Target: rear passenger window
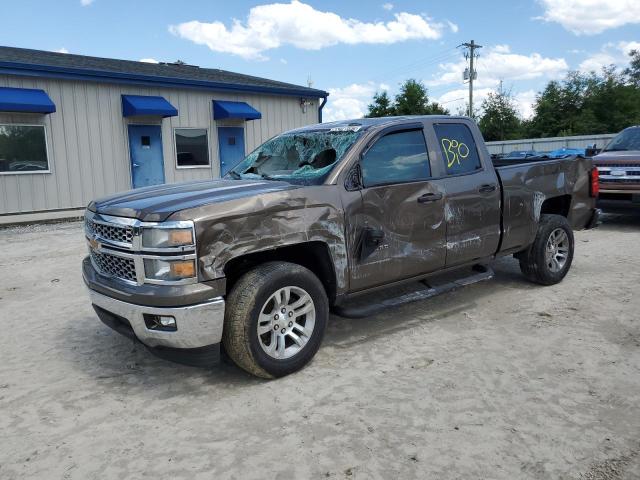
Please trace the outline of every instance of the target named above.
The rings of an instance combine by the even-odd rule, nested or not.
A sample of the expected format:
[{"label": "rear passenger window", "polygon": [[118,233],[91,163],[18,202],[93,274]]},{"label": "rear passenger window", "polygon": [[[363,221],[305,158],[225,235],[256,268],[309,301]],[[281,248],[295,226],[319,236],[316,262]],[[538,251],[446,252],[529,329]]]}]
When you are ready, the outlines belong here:
[{"label": "rear passenger window", "polygon": [[384,184],[408,182],[429,178],[431,174],[427,151],[424,136],[421,129],[391,133],[379,139],[366,153],[361,162],[363,181],[365,187]]},{"label": "rear passenger window", "polygon": [[450,175],[469,173],[478,170],[482,168],[475,141],[469,128],[463,124],[448,123],[444,124],[434,124],[435,131],[441,151],[447,174]]}]

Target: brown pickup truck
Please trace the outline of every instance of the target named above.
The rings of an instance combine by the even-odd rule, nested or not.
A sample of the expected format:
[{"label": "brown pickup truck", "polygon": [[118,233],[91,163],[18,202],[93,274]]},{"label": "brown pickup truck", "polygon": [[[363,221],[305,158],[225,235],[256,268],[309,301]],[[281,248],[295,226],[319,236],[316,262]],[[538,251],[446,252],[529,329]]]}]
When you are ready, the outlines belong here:
[{"label": "brown pickup truck", "polygon": [[634,126],[625,129],[610,141],[600,154],[594,157],[593,161],[599,172],[600,184],[600,194],[599,201],[603,206],[613,206],[634,204],[640,207],[640,126]]},{"label": "brown pickup truck", "polygon": [[578,157],[554,160],[535,159],[494,167],[477,126],[466,117],[426,116],[367,119],[315,125],[283,133],[269,140],[244,159],[224,179],[145,188],[94,201],[87,208],[85,222],[89,251],[82,268],[93,306],[102,321],[119,332],[136,339],[162,357],[193,365],[208,365],[219,360],[221,345],[233,361],[252,374],[267,378],[285,375],[301,368],[316,354],[327,325],[330,309],[349,317],[350,302],[383,288],[473,266],[480,268],[500,256],[515,255],[526,278],[544,285],[559,283],[570,269],[574,251],[573,230],[594,227],[599,211],[594,208],[597,177],[589,159]]}]

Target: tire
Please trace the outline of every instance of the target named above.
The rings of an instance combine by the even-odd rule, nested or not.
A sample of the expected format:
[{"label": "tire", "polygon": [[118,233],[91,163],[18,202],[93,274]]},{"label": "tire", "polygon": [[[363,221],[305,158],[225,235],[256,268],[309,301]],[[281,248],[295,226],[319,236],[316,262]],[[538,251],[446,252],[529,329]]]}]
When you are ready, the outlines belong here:
[{"label": "tire", "polygon": [[565,277],[571,266],[574,253],[574,238],[572,228],[565,217],[558,215],[542,215],[538,226],[538,230],[534,241],[529,248],[518,255],[521,270],[525,277],[533,282],[544,285],[552,285],[558,283]]},{"label": "tire", "polygon": [[302,368],[311,360],[318,350],[325,332],[329,313],[328,299],[322,283],[309,269],[296,264],[285,262],[269,262],[256,267],[242,276],[233,287],[227,298],[222,344],[230,358],[241,368],[254,375],[264,378],[275,378],[285,376]]}]

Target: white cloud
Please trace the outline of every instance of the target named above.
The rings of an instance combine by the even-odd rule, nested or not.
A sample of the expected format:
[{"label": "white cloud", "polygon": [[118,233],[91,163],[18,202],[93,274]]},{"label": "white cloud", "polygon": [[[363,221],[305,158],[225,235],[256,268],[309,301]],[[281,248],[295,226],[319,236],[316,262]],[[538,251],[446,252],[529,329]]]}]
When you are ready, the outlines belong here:
[{"label": "white cloud", "polygon": [[459,26],[456,24],[448,20],[446,22],[448,25],[452,33],[457,33],[459,30]]},{"label": "white cloud", "polygon": [[169,31],[176,36],[207,46],[213,51],[233,54],[248,59],[265,59],[263,52],[285,45],[289,45],[306,50],[317,50],[339,44],[390,44],[413,39],[439,39],[442,34],[442,25],[423,15],[403,12],[394,14],[395,20],[371,23],[349,18],[344,18],[334,13],[317,10],[311,6],[296,0],[290,3],[276,3],[252,7],[249,11],[246,22],[235,19],[229,27],[219,21],[208,22],[192,21],[169,26]]},{"label": "white cloud", "polygon": [[528,119],[532,117],[534,113],[533,107],[536,98],[537,92],[531,89],[526,91],[520,92],[514,95],[514,99],[517,104],[519,112],[523,118]]},{"label": "white cloud", "polygon": [[600,33],[608,29],[620,27],[626,24],[640,23],[640,1],[636,0],[541,0],[545,10],[544,15],[538,18],[546,21],[558,23],[571,32],[577,35],[592,35]]},{"label": "white cloud", "polygon": [[392,3],[384,3],[382,6],[382,8],[388,11],[389,11],[393,10],[394,6]]},{"label": "white cloud", "polygon": [[377,84],[371,81],[361,84],[354,83],[346,87],[328,89],[329,95],[327,106],[323,110],[323,121],[331,121],[361,118],[366,114],[368,105],[372,102],[373,96],[376,91],[388,90],[389,86],[385,84]]},{"label": "white cloud", "polygon": [[151,63],[155,64],[159,63],[159,61],[153,58],[143,58],[138,61],[145,63]]},{"label": "white cloud", "polygon": [[600,72],[602,68],[612,65],[619,67],[627,65],[629,61],[629,54],[631,50],[640,50],[640,42],[634,41],[625,42],[625,40],[614,44],[610,42],[603,45],[600,51],[592,54],[582,61],[578,67],[581,72]]},{"label": "white cloud", "polygon": [[[534,53],[527,55],[513,53],[508,45],[497,45],[493,47],[487,47],[480,52],[481,56],[476,62],[477,78],[475,84],[478,88],[489,87],[496,87],[501,80],[526,80],[542,78],[557,78],[561,76],[568,70],[568,66],[564,58],[554,58],[544,57],[538,53]],[[460,84],[462,80],[462,74],[467,65],[467,61],[462,57],[458,62],[446,63],[439,66],[439,72],[432,78],[425,81],[428,86],[433,86],[453,84]]]},{"label": "white cloud", "polygon": [[289,62],[285,59],[283,58],[279,58],[281,59],[279,60],[281,64],[285,64],[285,65]]},{"label": "white cloud", "polygon": [[624,41],[620,42],[619,42],[618,46],[621,51],[627,56],[629,55],[632,50],[640,51],[640,42],[636,41],[625,42]]},{"label": "white cloud", "polygon": [[58,53],[62,53],[67,54],[70,52],[65,48],[63,47],[55,51]]},{"label": "white cloud", "polygon": [[80,0],[80,4],[83,6],[87,6],[91,5],[94,1],[95,0]]}]

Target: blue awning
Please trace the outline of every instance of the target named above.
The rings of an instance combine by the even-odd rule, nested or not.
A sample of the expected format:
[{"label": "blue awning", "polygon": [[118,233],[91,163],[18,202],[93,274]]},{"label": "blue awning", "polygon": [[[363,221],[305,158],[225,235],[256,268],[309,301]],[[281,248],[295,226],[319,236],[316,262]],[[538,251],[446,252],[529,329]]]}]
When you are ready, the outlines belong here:
[{"label": "blue awning", "polygon": [[46,92],[40,89],[11,88],[7,87],[0,87],[0,111],[7,112],[18,112],[41,113],[46,114],[56,112],[56,107]]},{"label": "blue awning", "polygon": [[138,116],[156,116],[169,117],[178,115],[178,110],[163,97],[157,96],[122,95],[123,117]]},{"label": "blue awning", "polygon": [[217,101],[213,100],[213,111],[214,119],[218,120],[223,119],[239,119],[250,120],[261,119],[261,113],[245,102],[221,101]]}]

